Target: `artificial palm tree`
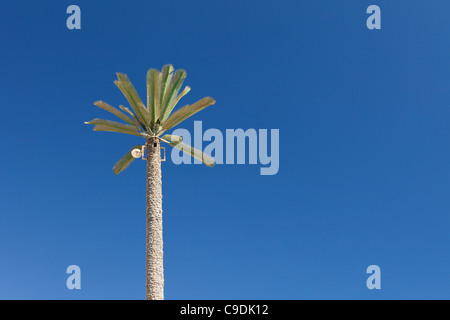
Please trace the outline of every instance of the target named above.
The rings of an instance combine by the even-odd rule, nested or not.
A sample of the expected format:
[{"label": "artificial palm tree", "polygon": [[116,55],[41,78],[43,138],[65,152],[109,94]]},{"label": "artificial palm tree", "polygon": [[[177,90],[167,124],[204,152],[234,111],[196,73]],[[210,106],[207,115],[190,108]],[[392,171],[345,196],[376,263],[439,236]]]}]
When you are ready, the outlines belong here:
[{"label": "artificial palm tree", "polygon": [[125,122],[127,124],[101,119],[96,119],[84,123],[95,125],[94,131],[104,131],[124,133],[146,138],[146,143],[142,145],[136,145],[119,160],[113,168],[113,173],[118,174],[127,168],[135,158],[144,157],[144,148],[147,149],[147,208],[146,225],[147,229],[146,244],[146,300],[164,300],[163,250],[162,227],[162,193],[161,170],[161,150],[160,143],[165,142],[182,151],[187,153],[211,167],[215,164],[214,159],[200,151],[182,142],[180,136],[163,134],[194,114],[215,103],[215,100],[210,97],[206,97],[192,104],[183,107],[171,114],[177,104],[191,89],[187,86],[179,93],[186,75],[184,70],[174,70],[172,65],[165,65],[161,72],[155,69],[150,69],[147,73],[147,107],[143,103],[133,85],[125,74],[117,73],[118,80],[114,82],[129,102],[131,109],[120,105],[121,111],[102,101],[96,101],[95,105],[110,112]]}]

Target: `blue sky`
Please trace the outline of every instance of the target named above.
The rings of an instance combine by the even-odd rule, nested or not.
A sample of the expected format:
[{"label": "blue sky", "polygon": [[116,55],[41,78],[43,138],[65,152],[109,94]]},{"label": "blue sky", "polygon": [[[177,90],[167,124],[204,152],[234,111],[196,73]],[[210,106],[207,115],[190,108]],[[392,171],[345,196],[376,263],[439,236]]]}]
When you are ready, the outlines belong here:
[{"label": "blue sky", "polygon": [[[193,89],[183,100],[189,104],[205,96],[213,96],[218,103],[186,121],[182,127],[193,131],[193,120],[202,120],[204,129],[280,129],[280,171],[274,176],[259,176],[259,165],[185,165],[163,164],[163,201],[166,299],[449,299],[450,293],[449,269],[450,179],[449,40],[449,1],[330,1],[78,1],[9,1],[0,3],[0,93],[2,109],[0,179],[0,299],[143,299],[145,295],[145,162],[137,161],[121,175],[113,176],[112,165],[132,146],[143,141],[137,137],[93,131],[82,122],[109,115],[91,104],[100,99],[116,106],[127,102],[113,83],[116,71],[127,73],[141,95],[145,96],[145,73],[150,67],[161,68],[166,62],[187,70],[186,84]],[[81,266],[82,290],[66,289],[66,267],[73,264]],[[82,30],[66,29],[66,8],[73,3],[81,7]],[[367,290],[365,268],[374,264],[381,267],[381,290]],[[368,30],[366,8],[373,3],[381,7],[382,30]]]}]

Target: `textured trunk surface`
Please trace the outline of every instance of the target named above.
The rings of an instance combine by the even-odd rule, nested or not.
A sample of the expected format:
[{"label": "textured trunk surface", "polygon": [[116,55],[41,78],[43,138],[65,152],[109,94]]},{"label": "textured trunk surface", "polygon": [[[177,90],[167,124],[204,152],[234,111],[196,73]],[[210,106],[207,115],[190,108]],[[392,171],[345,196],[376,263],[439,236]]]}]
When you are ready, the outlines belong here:
[{"label": "textured trunk surface", "polygon": [[147,206],[146,225],[147,229],[146,250],[146,300],[164,300],[164,283],[163,260],[162,213],[162,191],[160,143],[157,138],[149,138],[147,141]]}]

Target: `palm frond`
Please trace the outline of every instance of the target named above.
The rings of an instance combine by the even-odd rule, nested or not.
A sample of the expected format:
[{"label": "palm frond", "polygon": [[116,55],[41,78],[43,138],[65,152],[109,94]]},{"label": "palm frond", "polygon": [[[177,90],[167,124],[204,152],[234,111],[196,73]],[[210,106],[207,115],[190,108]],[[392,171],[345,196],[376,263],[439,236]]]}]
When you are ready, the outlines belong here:
[{"label": "palm frond", "polygon": [[141,147],[140,145],[136,145],[131,149],[114,165],[113,170],[114,174],[118,174],[127,168],[135,159],[131,154],[132,150],[137,149],[141,149]]},{"label": "palm frond", "polygon": [[93,130],[94,131],[99,131],[112,132],[128,134],[146,138],[150,137],[149,135],[144,133],[138,132],[134,132],[127,130],[116,128],[110,127],[108,126],[96,125]]},{"label": "palm frond", "polygon": [[188,86],[186,86],[181,93],[177,96],[175,100],[170,103],[169,106],[166,110],[165,115],[166,115],[165,118],[162,119],[162,121],[166,120],[170,115],[173,110],[182,97],[183,97],[188,93],[190,92],[191,88]]},{"label": "palm frond", "polygon": [[162,123],[162,131],[164,132],[172,128],[196,113],[215,103],[214,99],[210,97],[206,97],[202,99],[191,105],[187,105],[178,110],[170,116],[167,120]]},{"label": "palm frond", "polygon": [[114,81],[116,85],[122,92],[128,101],[140,122],[147,126],[149,125],[150,121],[150,117],[148,112],[145,106],[139,96],[136,90],[126,75],[122,73],[117,73],[118,80]]},{"label": "palm frond", "polygon": [[154,69],[150,69],[147,73],[147,106],[151,121],[152,127],[156,124],[160,117],[161,90],[161,85],[162,74],[158,70]]},{"label": "palm frond", "polygon": [[170,113],[173,109],[174,105],[173,104],[176,98],[181,87],[183,82],[187,75],[185,70],[180,69],[175,72],[168,87],[164,97],[162,107],[161,116],[162,122],[169,117]]},{"label": "palm frond", "polygon": [[210,167],[213,167],[215,164],[215,160],[210,156],[197,149],[194,148],[182,142],[171,142],[169,144],[178,149],[184,152],[201,161],[205,164]]},{"label": "palm frond", "polygon": [[164,109],[164,99],[168,90],[169,87],[172,81],[172,78],[174,73],[174,69],[172,65],[168,64],[164,66],[163,65],[162,72],[161,85],[160,106],[160,113],[162,116]]},{"label": "palm frond", "polygon": [[93,103],[98,107],[108,111],[129,124],[137,127],[138,129],[139,127],[139,126],[137,122],[133,119],[129,117],[120,111],[108,104],[102,101],[97,101]]},{"label": "palm frond", "polygon": [[170,142],[180,142],[182,141],[182,137],[177,135],[169,135],[167,134],[163,136],[162,135],[161,139],[166,140]]},{"label": "palm frond", "polygon": [[138,127],[140,126],[143,129],[141,130],[147,131],[145,124],[144,124],[138,120],[137,116],[128,108],[127,108],[122,105],[118,106],[124,111],[128,113],[132,118],[134,120]]},{"label": "palm frond", "polygon": [[86,124],[96,125],[95,126],[93,130],[96,131],[103,131],[116,132],[134,135],[144,137],[148,137],[148,135],[147,134],[138,132],[136,127],[108,120],[100,119],[94,119],[88,122],[84,122]]}]

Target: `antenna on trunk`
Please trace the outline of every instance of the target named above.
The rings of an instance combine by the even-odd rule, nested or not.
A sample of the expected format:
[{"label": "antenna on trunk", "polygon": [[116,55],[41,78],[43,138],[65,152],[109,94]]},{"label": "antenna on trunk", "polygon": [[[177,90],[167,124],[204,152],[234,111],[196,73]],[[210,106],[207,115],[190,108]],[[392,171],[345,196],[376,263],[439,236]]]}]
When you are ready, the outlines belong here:
[{"label": "antenna on trunk", "polygon": [[[142,149],[137,149],[137,148],[132,150],[131,153],[132,156],[137,159],[138,158],[142,158],[142,160],[148,160],[146,159],[148,158],[144,157],[145,153],[144,149],[147,147],[144,145],[140,148]],[[162,162],[166,161],[166,154],[165,147],[160,147],[163,151],[163,156],[161,159]]]}]

